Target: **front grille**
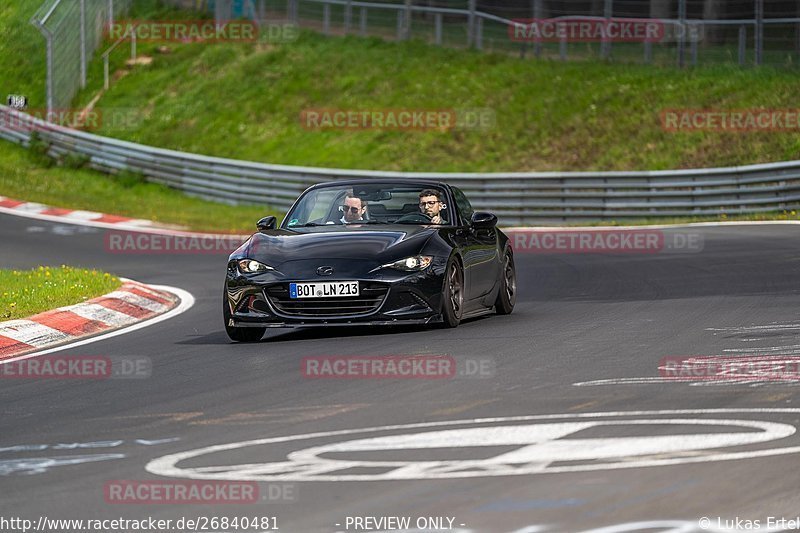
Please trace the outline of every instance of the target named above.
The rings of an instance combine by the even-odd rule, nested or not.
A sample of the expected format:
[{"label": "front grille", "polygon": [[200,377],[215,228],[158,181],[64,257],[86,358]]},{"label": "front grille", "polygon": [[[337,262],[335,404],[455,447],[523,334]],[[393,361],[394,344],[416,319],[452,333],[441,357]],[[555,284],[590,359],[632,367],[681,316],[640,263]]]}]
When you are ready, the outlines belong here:
[{"label": "front grille", "polygon": [[303,299],[290,299],[288,283],[269,287],[265,289],[265,293],[270,302],[278,312],[286,315],[312,317],[344,317],[367,314],[376,311],[382,304],[388,291],[388,286],[378,283],[360,282],[360,295],[356,297],[342,297]]}]

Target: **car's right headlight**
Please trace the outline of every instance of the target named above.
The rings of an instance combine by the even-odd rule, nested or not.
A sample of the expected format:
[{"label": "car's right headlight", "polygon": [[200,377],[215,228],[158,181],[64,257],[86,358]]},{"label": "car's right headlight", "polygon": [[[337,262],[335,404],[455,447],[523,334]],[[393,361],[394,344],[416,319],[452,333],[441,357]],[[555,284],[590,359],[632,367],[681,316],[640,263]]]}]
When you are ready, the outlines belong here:
[{"label": "car's right headlight", "polygon": [[270,271],[275,270],[274,268],[268,265],[262,263],[258,261],[250,259],[242,259],[237,262],[240,271],[244,273],[258,273]]}]

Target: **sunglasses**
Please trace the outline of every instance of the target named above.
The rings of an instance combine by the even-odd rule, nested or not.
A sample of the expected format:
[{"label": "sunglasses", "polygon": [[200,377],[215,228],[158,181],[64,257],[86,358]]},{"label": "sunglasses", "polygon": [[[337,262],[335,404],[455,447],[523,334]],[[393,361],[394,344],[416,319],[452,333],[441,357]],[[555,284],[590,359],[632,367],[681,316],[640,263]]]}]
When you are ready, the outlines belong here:
[{"label": "sunglasses", "polygon": [[361,210],[360,209],[359,207],[349,206],[343,205],[342,208],[345,212],[357,213]]},{"label": "sunglasses", "polygon": [[438,200],[436,201],[432,201],[420,202],[419,205],[421,207],[429,206],[433,206],[440,202]]}]

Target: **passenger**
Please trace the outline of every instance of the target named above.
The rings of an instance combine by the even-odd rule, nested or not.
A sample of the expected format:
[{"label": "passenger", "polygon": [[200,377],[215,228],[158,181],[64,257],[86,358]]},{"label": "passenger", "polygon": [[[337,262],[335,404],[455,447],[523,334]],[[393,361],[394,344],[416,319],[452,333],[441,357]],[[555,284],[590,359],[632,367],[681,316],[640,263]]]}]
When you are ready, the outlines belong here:
[{"label": "passenger", "polygon": [[341,207],[343,211],[343,215],[339,222],[343,224],[357,223],[366,220],[365,217],[367,207],[366,202],[351,194],[347,194]]}]

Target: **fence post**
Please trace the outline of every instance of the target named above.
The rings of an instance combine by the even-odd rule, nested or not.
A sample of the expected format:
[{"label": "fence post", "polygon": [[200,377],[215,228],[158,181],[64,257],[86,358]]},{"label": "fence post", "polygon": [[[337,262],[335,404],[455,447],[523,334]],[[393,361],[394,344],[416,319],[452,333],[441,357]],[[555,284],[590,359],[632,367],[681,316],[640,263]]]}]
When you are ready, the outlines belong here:
[{"label": "fence post", "polygon": [[678,15],[680,28],[677,51],[678,51],[678,66],[682,68],[684,64],[686,30],[686,0],[679,0],[678,7]]},{"label": "fence post", "polygon": [[404,11],[398,9],[397,12],[396,36],[397,40],[402,40],[404,32],[404,21],[403,23],[404,15]]},{"label": "fence post", "polygon": [[738,39],[738,61],[740,66],[745,65],[746,59],[746,37],[747,31],[745,25],[741,25],[739,28]]},{"label": "fence post", "polygon": [[755,61],[756,65],[761,65],[763,58],[763,41],[764,37],[763,33],[764,27],[763,23],[764,15],[764,7],[763,0],[755,0],[756,23],[755,36]]},{"label": "fence post", "polygon": [[412,0],[406,0],[405,3],[404,31],[404,39],[407,40],[411,38],[412,16]]},{"label": "fence post", "polygon": [[651,64],[652,62],[652,42],[648,40],[644,40],[644,60],[645,64]]},{"label": "fence post", "polygon": [[367,36],[367,8],[363,7],[360,10],[360,32],[361,36]]},{"label": "fence post", "polygon": [[476,0],[469,0],[469,4],[468,27],[467,43],[468,47],[472,47],[475,42],[475,24]]},{"label": "fence post", "polygon": [[[611,42],[607,36],[604,36],[601,45],[601,57],[605,59],[609,59],[611,52]],[[604,11],[603,15],[607,26],[613,15],[613,0],[605,0],[604,5]]]},{"label": "fence post", "polygon": [[344,16],[344,31],[346,35],[350,32],[352,15],[352,0],[347,0],[345,5]]},{"label": "fence post", "polygon": [[86,7],[85,0],[80,0],[79,9],[80,7],[80,65],[81,87],[85,89],[87,82],[87,69],[86,46]]},{"label": "fence post", "polygon": [[690,46],[691,54],[691,62],[692,66],[696,66],[698,62],[698,40],[695,36],[694,30],[691,35],[692,35]]},{"label": "fence post", "polygon": [[[543,0],[533,0],[533,16],[537,23],[543,16]],[[540,58],[542,51],[542,44],[539,39],[536,39],[534,46],[534,54],[536,58]]]},{"label": "fence post", "polygon": [[560,39],[559,46],[559,54],[560,58],[563,62],[567,60],[567,40],[566,35],[562,35]]},{"label": "fence post", "polygon": [[47,69],[47,79],[46,83],[47,101],[47,119],[48,123],[51,119],[51,115],[54,111],[54,62],[53,39],[53,35],[43,26],[39,28],[45,33],[46,43]]},{"label": "fence post", "polygon": [[442,14],[438,12],[434,16],[435,24],[435,45],[442,45]]},{"label": "fence post", "polygon": [[323,6],[323,34],[328,35],[330,27],[330,4],[326,3]]},{"label": "fence post", "polygon": [[111,31],[111,27],[114,23],[114,0],[108,0],[108,15],[109,31]]},{"label": "fence post", "polygon": [[477,17],[476,32],[476,47],[479,51],[483,49],[483,17]]}]

